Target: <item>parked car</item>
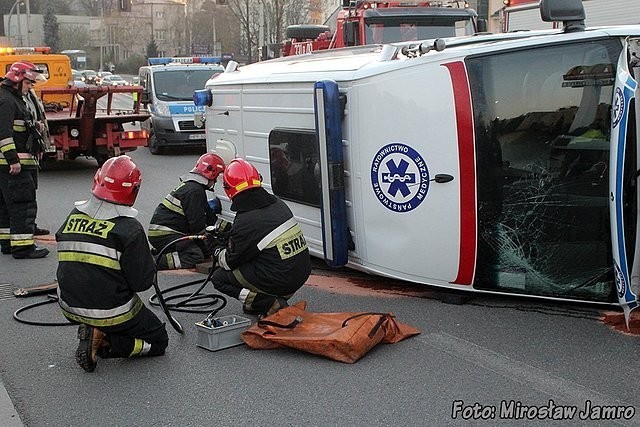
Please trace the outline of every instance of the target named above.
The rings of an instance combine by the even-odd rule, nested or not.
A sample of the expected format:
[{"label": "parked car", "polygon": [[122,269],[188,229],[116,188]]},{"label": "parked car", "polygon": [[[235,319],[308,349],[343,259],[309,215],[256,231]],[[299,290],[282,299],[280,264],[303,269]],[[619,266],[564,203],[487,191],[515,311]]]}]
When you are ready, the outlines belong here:
[{"label": "parked car", "polygon": [[84,82],[87,84],[96,84],[97,73],[93,70],[88,69],[81,71],[83,78],[84,76]]},{"label": "parked car", "polygon": [[78,87],[86,87],[85,79],[81,72],[77,70],[72,70],[73,81],[69,84]]},{"label": "parked car", "polygon": [[118,75],[109,75],[103,77],[100,84],[103,86],[125,86],[129,85],[129,82],[120,76]]},{"label": "parked car", "polygon": [[96,85],[102,85],[102,81],[105,77],[113,75],[111,74],[113,73],[106,71],[99,71],[97,74],[96,81]]}]

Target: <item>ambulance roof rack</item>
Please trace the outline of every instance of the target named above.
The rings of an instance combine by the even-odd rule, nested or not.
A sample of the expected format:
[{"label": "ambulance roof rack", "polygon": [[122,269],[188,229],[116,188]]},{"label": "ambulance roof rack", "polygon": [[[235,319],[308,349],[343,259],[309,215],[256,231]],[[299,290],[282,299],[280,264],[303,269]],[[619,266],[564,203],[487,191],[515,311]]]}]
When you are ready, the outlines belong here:
[{"label": "ambulance roof rack", "polygon": [[0,47],[0,55],[9,55],[32,54],[51,54],[51,47]]},{"label": "ambulance roof rack", "polygon": [[564,25],[563,30],[568,33],[570,32],[585,31],[585,11],[581,0],[540,0],[540,13],[542,20],[546,22],[561,21]]},{"label": "ambulance roof rack", "polygon": [[195,56],[193,57],[168,57],[148,58],[148,65],[174,65],[197,64],[221,64],[221,57],[213,57]]}]

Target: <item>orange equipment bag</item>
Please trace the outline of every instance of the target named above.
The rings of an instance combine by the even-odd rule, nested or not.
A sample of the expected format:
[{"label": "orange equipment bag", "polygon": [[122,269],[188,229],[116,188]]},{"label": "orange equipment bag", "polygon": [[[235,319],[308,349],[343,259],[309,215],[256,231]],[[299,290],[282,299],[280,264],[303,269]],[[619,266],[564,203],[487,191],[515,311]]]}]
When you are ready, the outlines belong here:
[{"label": "orange equipment bag", "polygon": [[411,336],[421,334],[418,329],[397,321],[392,313],[349,313],[315,313],[306,311],[306,301],[301,301],[293,305],[282,309],[274,314],[259,321],[241,334],[242,340],[250,347],[256,349],[270,349],[288,347],[347,363],[354,363],[362,357],[372,348],[379,343],[395,343]]}]

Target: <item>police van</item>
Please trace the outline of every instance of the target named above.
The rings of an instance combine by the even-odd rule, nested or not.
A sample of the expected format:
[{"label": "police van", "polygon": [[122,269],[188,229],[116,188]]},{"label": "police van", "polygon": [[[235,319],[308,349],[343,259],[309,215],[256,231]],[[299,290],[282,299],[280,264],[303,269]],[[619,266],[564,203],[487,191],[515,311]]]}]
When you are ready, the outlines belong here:
[{"label": "police van", "polygon": [[140,101],[148,110],[151,115],[150,119],[142,123],[142,128],[148,131],[150,135],[148,143],[149,150],[153,154],[162,154],[166,147],[205,146],[205,135],[203,129],[199,129],[194,126],[193,116],[196,111],[204,109],[193,104],[193,94],[195,90],[204,88],[206,82],[215,74],[222,72],[224,68],[219,65],[220,57],[175,57],[173,58],[149,58],[147,66],[140,67],[138,75],[140,84],[143,88]]},{"label": "police van", "polygon": [[[481,35],[328,50],[238,67],[233,64],[195,95],[198,105],[206,105],[207,147],[226,157],[244,157],[258,168],[267,189],[287,201],[302,228],[312,254],[335,266],[345,265],[380,276],[460,290],[619,304],[627,311],[636,307],[640,291],[639,190],[638,109],[636,103],[640,73],[640,25],[585,28],[581,0],[541,1],[540,12],[544,20],[565,22],[561,29]],[[232,216],[228,199],[220,192],[224,215]]]}]

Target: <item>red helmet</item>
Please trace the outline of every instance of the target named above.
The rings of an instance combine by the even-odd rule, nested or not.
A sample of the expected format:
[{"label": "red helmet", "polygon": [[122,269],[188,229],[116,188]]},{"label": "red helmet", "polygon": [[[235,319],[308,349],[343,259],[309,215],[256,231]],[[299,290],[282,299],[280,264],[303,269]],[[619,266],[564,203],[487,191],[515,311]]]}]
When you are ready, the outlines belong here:
[{"label": "red helmet", "polygon": [[41,72],[35,65],[29,62],[23,61],[19,61],[12,64],[5,76],[5,78],[15,83],[20,82],[25,79],[29,80],[35,83],[38,77]]},{"label": "red helmet", "polygon": [[219,174],[223,172],[225,168],[224,162],[222,158],[216,154],[210,153],[206,153],[199,158],[191,172],[198,174],[212,181],[216,180]]},{"label": "red helmet", "polygon": [[239,193],[248,189],[262,186],[262,177],[254,166],[245,160],[238,158],[232,160],[225,170],[223,176],[223,183],[224,189],[228,197],[232,199]]},{"label": "red helmet", "polygon": [[141,173],[139,169],[131,159],[126,154],[108,159],[96,173],[94,177],[94,183],[92,191],[93,195],[102,200],[121,205],[132,206],[136,199],[141,182]]}]

